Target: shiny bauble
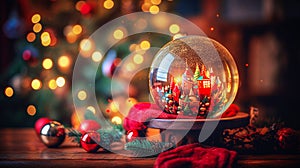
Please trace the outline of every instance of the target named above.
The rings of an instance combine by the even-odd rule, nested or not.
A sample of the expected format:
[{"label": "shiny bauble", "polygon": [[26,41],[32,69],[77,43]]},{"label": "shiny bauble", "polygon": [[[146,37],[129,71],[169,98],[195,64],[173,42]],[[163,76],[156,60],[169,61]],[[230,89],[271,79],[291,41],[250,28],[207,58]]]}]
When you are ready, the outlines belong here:
[{"label": "shiny bauble", "polygon": [[59,122],[55,121],[52,121],[44,125],[41,129],[40,133],[40,137],[42,141],[47,147],[52,148],[58,147],[60,145],[64,142],[65,138],[66,135],[64,126]]},{"label": "shiny bauble", "polygon": [[49,119],[51,118],[45,117],[41,117],[43,118],[39,118],[38,121],[37,119],[34,126],[35,130],[35,131],[38,135],[39,133],[40,135],[41,129],[43,126],[53,120]]},{"label": "shiny bauble", "polygon": [[96,131],[101,128],[100,124],[97,121],[93,120],[89,119],[91,120],[85,120],[80,123],[79,130],[80,133],[83,134],[90,131]]},{"label": "shiny bauble", "polygon": [[97,150],[102,146],[99,145],[101,138],[100,139],[100,134],[98,132],[94,131],[89,131],[91,132],[87,132],[83,134],[80,140],[80,144],[82,148],[86,151],[90,153],[94,153],[98,151]]}]

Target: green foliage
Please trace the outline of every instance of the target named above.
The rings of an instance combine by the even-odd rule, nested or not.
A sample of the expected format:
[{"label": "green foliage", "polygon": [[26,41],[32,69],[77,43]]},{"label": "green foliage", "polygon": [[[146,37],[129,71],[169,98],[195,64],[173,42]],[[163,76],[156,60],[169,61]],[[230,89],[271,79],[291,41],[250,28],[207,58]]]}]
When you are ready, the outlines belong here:
[{"label": "green foliage", "polygon": [[108,129],[104,129],[102,128],[96,131],[99,132],[100,136],[101,139],[100,144],[103,148],[110,149],[110,144],[113,142],[117,142],[121,140],[123,133],[119,130],[114,128]]},{"label": "green foliage", "polygon": [[151,156],[156,155],[168,149],[170,149],[174,147],[175,146],[173,143],[163,142],[154,141],[150,141],[146,139],[142,140],[137,139],[130,142],[127,142],[125,145],[125,150],[129,150],[133,152],[133,153],[136,157],[143,156]]}]

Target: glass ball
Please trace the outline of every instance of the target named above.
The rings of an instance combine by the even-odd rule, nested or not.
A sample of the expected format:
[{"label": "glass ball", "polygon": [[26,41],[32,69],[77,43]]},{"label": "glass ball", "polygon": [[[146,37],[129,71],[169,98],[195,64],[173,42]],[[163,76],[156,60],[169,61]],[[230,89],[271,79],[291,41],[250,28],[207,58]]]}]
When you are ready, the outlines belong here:
[{"label": "glass ball", "polygon": [[159,105],[164,112],[172,114],[187,116],[192,116],[198,118],[217,118],[221,116],[223,112],[227,109],[234,100],[238,90],[239,79],[238,70],[234,59],[228,50],[220,43],[210,38],[202,36],[191,35],[179,38],[169,42],[162,47],[156,54],[150,67],[149,82],[150,93],[154,102]]}]

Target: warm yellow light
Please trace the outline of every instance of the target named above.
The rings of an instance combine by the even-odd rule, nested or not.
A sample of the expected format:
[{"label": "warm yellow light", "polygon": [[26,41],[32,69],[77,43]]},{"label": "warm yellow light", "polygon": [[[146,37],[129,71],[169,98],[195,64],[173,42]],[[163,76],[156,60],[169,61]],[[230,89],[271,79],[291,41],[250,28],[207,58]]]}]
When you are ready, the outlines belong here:
[{"label": "warm yellow light", "polygon": [[31,87],[35,90],[39,90],[42,86],[42,84],[40,80],[38,79],[33,79],[31,83]]},{"label": "warm yellow light", "polygon": [[27,108],[27,114],[31,116],[34,116],[36,113],[36,109],[34,105],[29,105]]},{"label": "warm yellow light", "polygon": [[69,43],[74,43],[77,39],[77,35],[72,32],[68,32],[70,33],[67,33],[66,38]]},{"label": "warm yellow light", "polygon": [[51,79],[48,83],[48,87],[52,90],[56,89],[57,87],[56,80],[55,79]]},{"label": "warm yellow light", "polygon": [[65,55],[61,56],[60,56],[58,60],[58,65],[63,68],[69,67],[70,63],[70,58],[67,56],[63,56]]},{"label": "warm yellow light", "polygon": [[111,102],[109,108],[110,106],[110,109],[111,111],[117,113],[115,112],[119,112],[119,104],[116,102]]},{"label": "warm yellow light", "polygon": [[92,46],[92,44],[91,40],[87,39],[83,39],[80,43],[80,49],[84,51],[88,51],[91,50]]},{"label": "warm yellow light", "polygon": [[41,42],[43,46],[49,46],[51,42],[51,40],[49,32],[43,32],[41,35]]},{"label": "warm yellow light", "polygon": [[179,32],[180,30],[180,29],[179,25],[175,24],[171,24],[173,25],[170,25],[169,30],[171,33],[175,34]]},{"label": "warm yellow light", "polygon": [[112,123],[118,124],[122,124],[122,120],[119,116],[115,116],[111,119]]},{"label": "warm yellow light", "polygon": [[4,93],[7,97],[12,97],[14,93],[14,91],[12,87],[6,87]]},{"label": "warm yellow light", "polygon": [[56,83],[58,87],[63,87],[65,84],[65,79],[63,77],[59,77],[56,79]]},{"label": "warm yellow light", "polygon": [[27,34],[26,38],[28,42],[33,42],[36,38],[36,37],[35,33],[31,32]]},{"label": "warm yellow light", "polygon": [[78,1],[75,6],[76,10],[80,11],[80,10],[82,6],[82,5],[86,3],[85,1]]},{"label": "warm yellow light", "polygon": [[115,39],[122,39],[124,35],[123,31],[119,29],[118,29],[114,31],[113,35]]},{"label": "warm yellow light", "polygon": [[143,40],[140,44],[140,48],[143,50],[148,50],[150,47],[151,46],[149,41],[144,40],[144,42]]},{"label": "warm yellow light", "polygon": [[92,60],[95,62],[100,62],[101,61],[103,57],[101,53],[99,51],[95,51],[92,55]]},{"label": "warm yellow light", "polygon": [[82,90],[78,92],[77,96],[79,100],[85,100],[87,98],[87,94],[86,91]]},{"label": "warm yellow light", "polygon": [[138,54],[135,54],[133,58],[134,63],[139,64],[143,63],[144,59],[142,55]]},{"label": "warm yellow light", "polygon": [[151,0],[151,3],[154,5],[159,5],[161,2],[161,0]]},{"label": "warm yellow light", "polygon": [[143,3],[141,7],[143,12],[148,12],[150,7],[151,7],[151,4],[149,3]]},{"label": "warm yellow light", "polygon": [[36,33],[40,32],[42,29],[42,25],[40,23],[36,23],[33,27],[33,31]]},{"label": "warm yellow light", "polygon": [[111,0],[105,0],[103,4],[104,8],[109,9],[113,8],[114,4],[115,3]]},{"label": "warm yellow light", "polygon": [[135,50],[136,46],[136,44],[131,44],[129,47],[129,49],[131,52]]},{"label": "warm yellow light", "polygon": [[155,5],[153,5],[149,8],[149,12],[152,14],[157,14],[159,11],[159,7]]},{"label": "warm yellow light", "polygon": [[77,24],[78,25],[74,25],[72,29],[72,32],[77,35],[79,35],[82,31],[82,27],[81,26]]},{"label": "warm yellow light", "polygon": [[135,65],[134,64],[130,62],[130,64],[129,62],[126,66],[126,70],[129,71],[133,71],[135,69]]},{"label": "warm yellow light", "polygon": [[93,106],[89,106],[88,105],[87,110],[89,110],[95,114],[96,112],[95,108]]},{"label": "warm yellow light", "polygon": [[38,14],[34,14],[31,19],[32,23],[37,23],[41,20],[41,16]]},{"label": "warm yellow light", "polygon": [[42,65],[44,69],[51,69],[53,65],[53,61],[49,58],[47,58],[43,60]]}]

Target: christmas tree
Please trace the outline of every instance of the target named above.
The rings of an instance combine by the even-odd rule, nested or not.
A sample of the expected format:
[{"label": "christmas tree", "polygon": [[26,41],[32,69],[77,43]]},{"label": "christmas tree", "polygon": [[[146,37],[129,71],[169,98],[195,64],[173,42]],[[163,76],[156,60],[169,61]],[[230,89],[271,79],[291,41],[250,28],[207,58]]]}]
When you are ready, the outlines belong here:
[{"label": "christmas tree", "polygon": [[[123,38],[126,31],[121,28],[114,29],[114,36],[109,38],[116,39],[120,39],[119,43],[114,46],[106,53],[102,53],[95,48],[88,46],[93,44],[89,37],[93,32],[106,23],[120,16],[130,13],[142,11],[143,12],[149,12],[154,15],[161,11],[169,12],[173,11],[175,2],[155,0],[135,1],[92,0],[80,1],[69,0],[63,1],[56,1],[44,0],[42,1],[30,0],[28,1],[14,1],[10,15],[3,26],[4,34],[15,42],[14,45],[13,60],[6,71],[0,76],[1,80],[1,90],[5,93],[0,96],[1,103],[5,104],[2,114],[3,121],[9,119],[10,122],[0,122],[5,126],[27,126],[31,127],[36,120],[41,117],[48,117],[62,122],[67,126],[71,126],[78,125],[80,121],[77,119],[85,117],[77,113],[72,100],[72,75],[76,60],[81,51],[81,57],[89,58],[94,62],[99,64],[95,81],[95,91],[99,107],[106,117],[113,122],[120,124],[124,116],[118,111],[125,106],[127,110],[134,104],[139,101],[144,101],[149,99],[149,93],[145,92],[145,88],[148,84],[148,69],[142,70],[133,77],[128,90],[129,94],[129,98],[125,100],[123,106],[115,102],[111,98],[111,84],[112,76],[124,57],[133,52],[143,51],[135,55],[130,65],[138,64],[146,59],[145,52],[151,47],[160,47],[173,38],[161,34],[149,33]],[[79,90],[75,99],[80,102],[89,99],[90,94],[83,90]],[[96,112],[97,107],[89,106],[84,111]],[[141,19],[137,23],[140,28],[148,22]],[[82,69],[87,76],[91,73],[89,69]],[[110,39],[104,36],[105,40],[110,40]],[[181,35],[176,32],[173,35]],[[128,65],[127,68],[133,68]],[[170,28],[170,31],[175,31]]]}]

